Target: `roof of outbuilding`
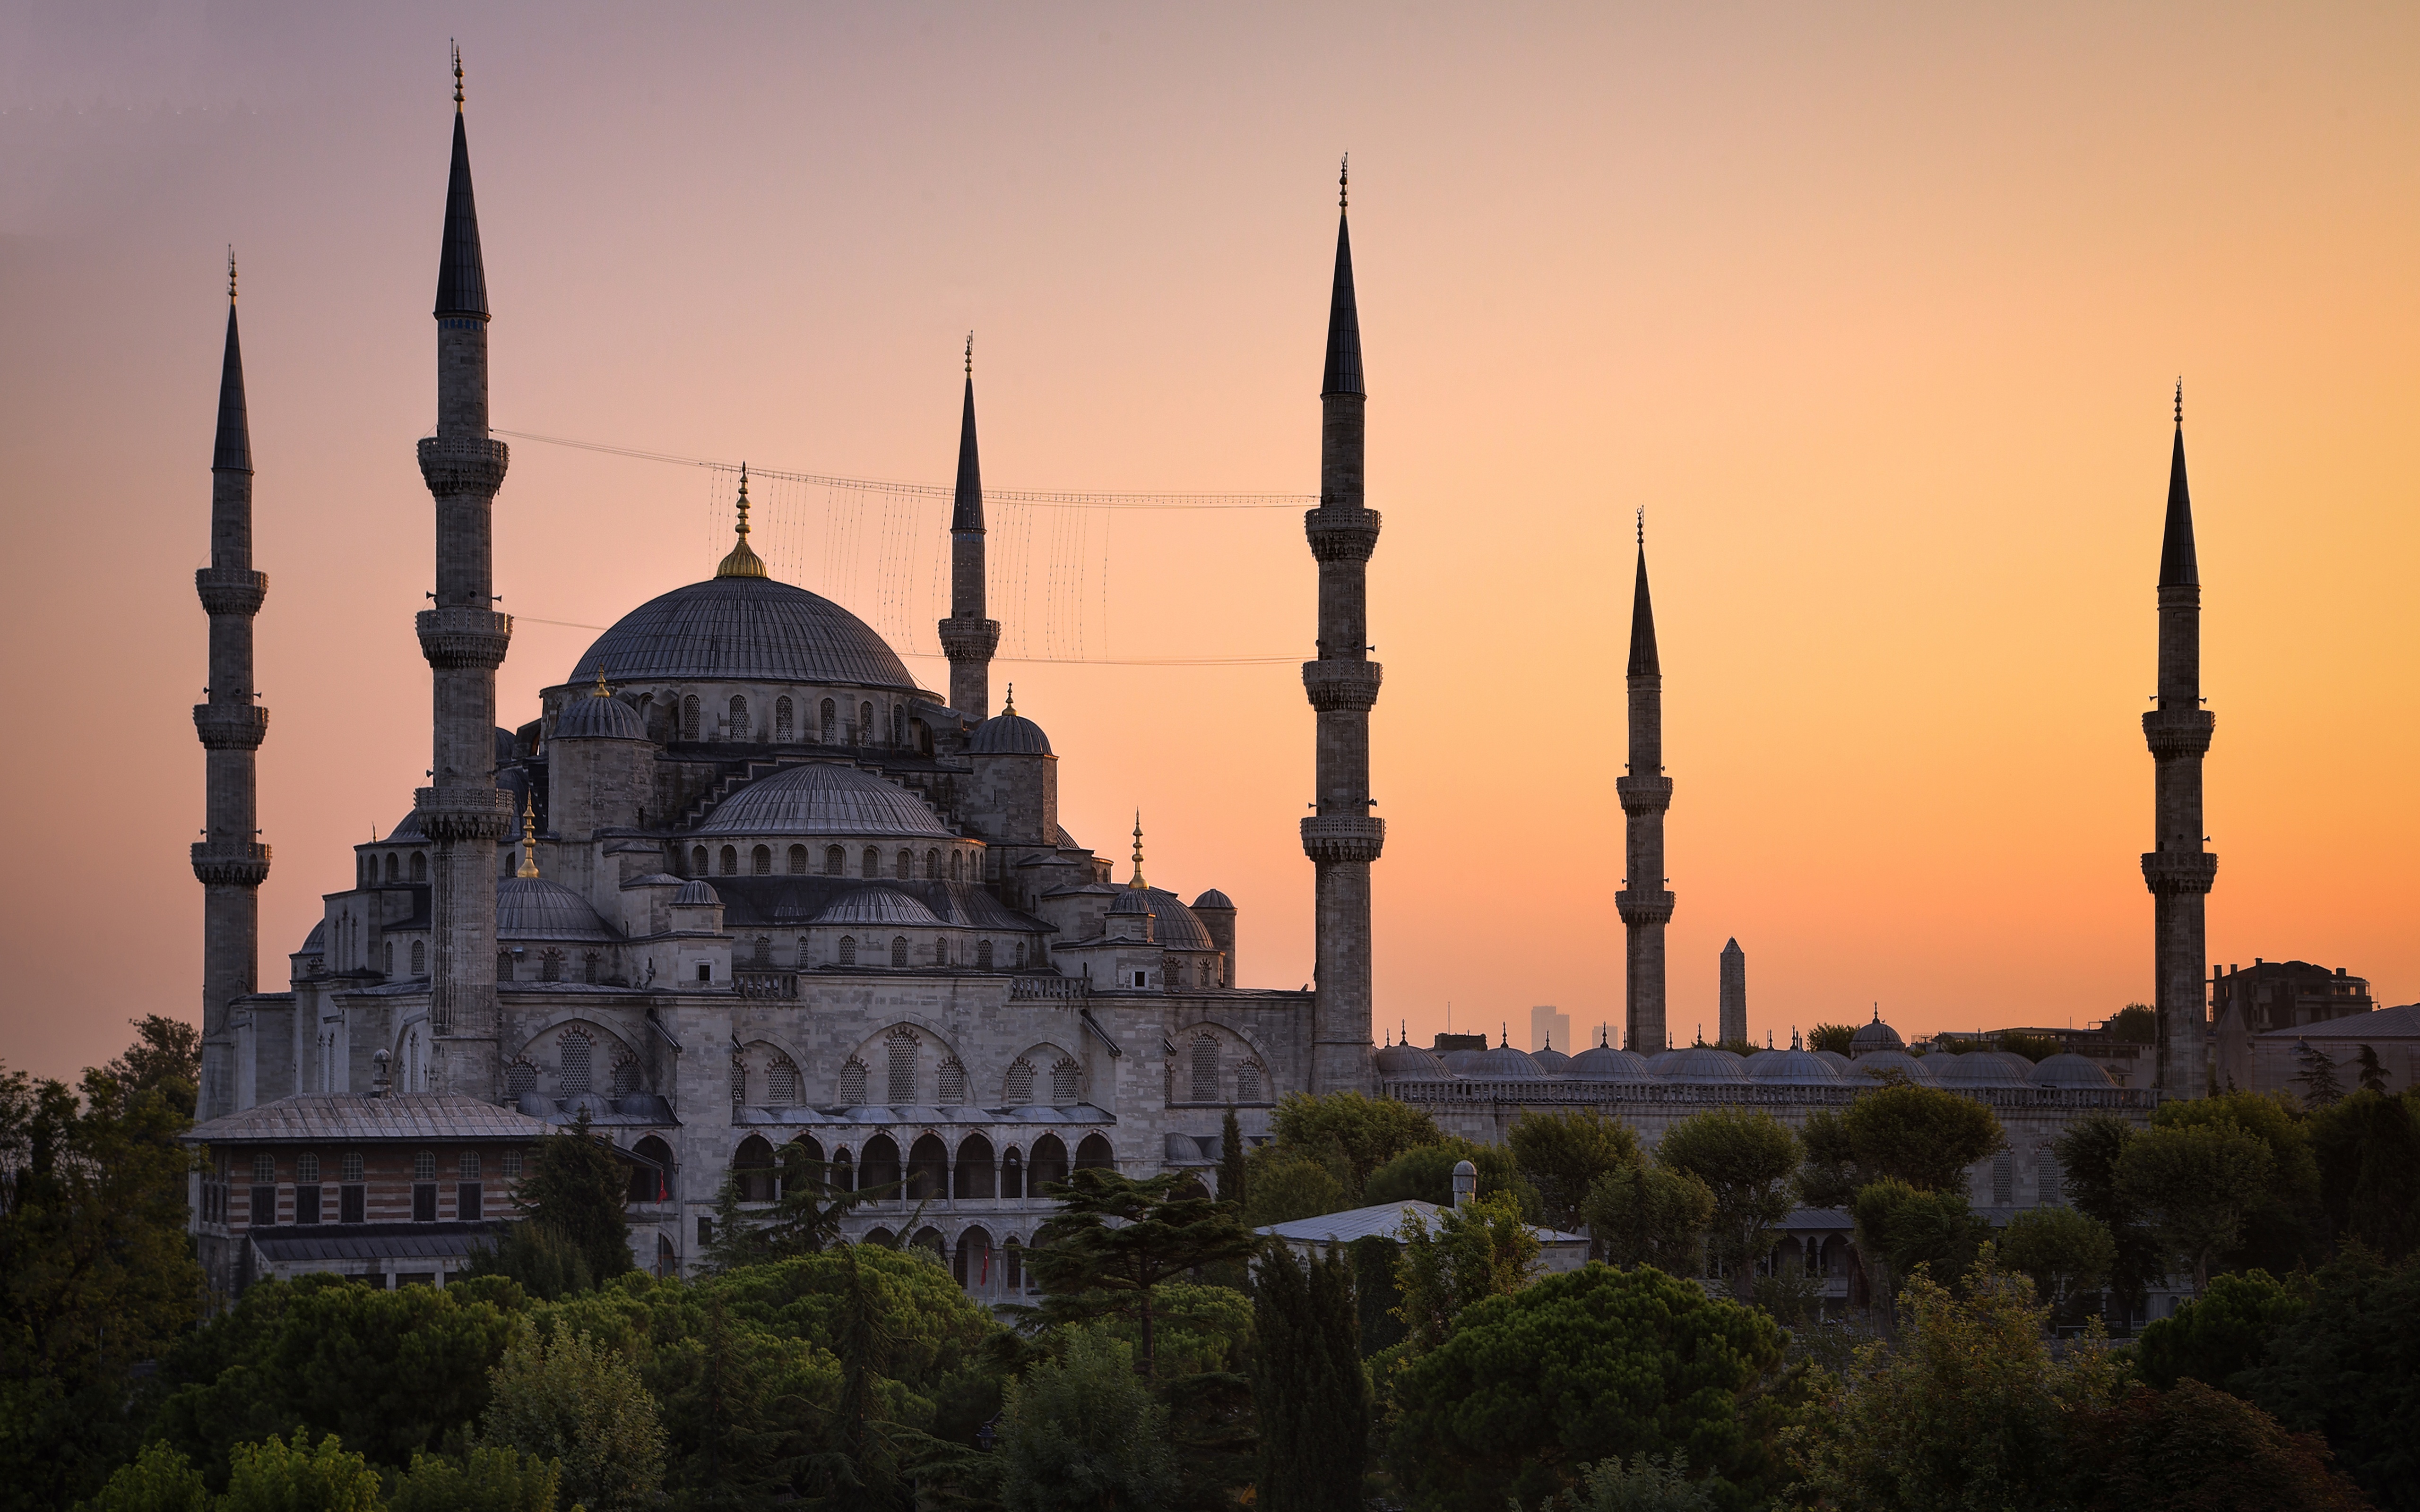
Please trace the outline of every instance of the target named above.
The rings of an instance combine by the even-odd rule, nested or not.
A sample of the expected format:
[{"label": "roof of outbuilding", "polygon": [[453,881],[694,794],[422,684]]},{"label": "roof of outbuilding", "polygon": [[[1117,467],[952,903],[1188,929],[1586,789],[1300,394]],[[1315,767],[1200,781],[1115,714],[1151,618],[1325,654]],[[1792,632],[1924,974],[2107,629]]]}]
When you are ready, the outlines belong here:
[{"label": "roof of outbuilding", "polygon": [[702,906],[714,906],[721,904],[721,898],[712,886],[701,879],[692,878],[683,883],[671,901],[675,905]]},{"label": "roof of outbuilding", "polygon": [[1477,1053],[1466,1074],[1473,1080],[1503,1081],[1545,1079],[1547,1073],[1531,1056],[1504,1044]]},{"label": "roof of outbuilding", "polygon": [[2350,1015],[2299,1026],[2265,1031],[2259,1038],[2271,1040],[2324,1039],[2397,1039],[2420,1035],[2420,1002]]},{"label": "roof of outbuilding", "polygon": [[861,768],[829,762],[811,762],[781,768],[746,785],[723,800],[697,829],[701,835],[752,835],[873,836],[957,840],[923,798],[898,784]]},{"label": "roof of outbuilding", "polygon": [[588,648],[566,679],[570,684],[591,684],[600,671],[611,681],[752,681],[858,686],[908,692],[916,685],[898,656],[870,626],[831,600],[769,578],[734,576],[710,579],[672,591],[630,611]]},{"label": "roof of outbuilding", "polygon": [[260,1104],[195,1125],[180,1137],[187,1143],[324,1142],[380,1139],[463,1140],[534,1138],[552,1132],[546,1122],[471,1097],[433,1093],[400,1093],[382,1098],[350,1094],[301,1094]]},{"label": "roof of outbuilding", "polygon": [[[1400,1202],[1380,1204],[1268,1226],[1254,1230],[1259,1234],[1298,1243],[1351,1242],[1365,1237],[1398,1238],[1408,1217],[1417,1214],[1433,1232],[1446,1210],[1426,1200],[1407,1199]],[[1589,1237],[1526,1225],[1539,1242],[1557,1245],[1590,1242]]]},{"label": "roof of outbuilding", "polygon": [[1712,1046],[1695,1045],[1682,1052],[1660,1072],[1667,1080],[1692,1085],[1725,1085],[1745,1084],[1748,1079],[1748,1073],[1741,1057]]},{"label": "roof of outbuilding", "polygon": [[378,1259],[437,1259],[465,1257],[474,1249],[489,1247],[504,1225],[502,1220],[479,1222],[406,1223],[354,1225],[282,1226],[249,1229],[247,1239],[271,1264]]},{"label": "roof of outbuilding", "polygon": [[1220,889],[1210,888],[1198,895],[1189,906],[1197,913],[1205,909],[1234,911],[1235,906]]}]

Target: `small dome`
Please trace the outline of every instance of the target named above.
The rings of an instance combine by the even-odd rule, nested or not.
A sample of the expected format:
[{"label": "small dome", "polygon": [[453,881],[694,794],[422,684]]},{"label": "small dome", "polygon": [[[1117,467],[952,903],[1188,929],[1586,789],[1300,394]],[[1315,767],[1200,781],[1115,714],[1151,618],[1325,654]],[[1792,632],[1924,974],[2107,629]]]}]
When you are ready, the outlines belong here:
[{"label": "small dome", "polygon": [[1683,1052],[1676,1049],[1667,1049],[1644,1057],[1651,1074],[1659,1076],[1667,1073]]},{"label": "small dome", "polygon": [[1444,1080],[1448,1074],[1445,1067],[1433,1053],[1406,1042],[1386,1045],[1376,1052],[1376,1066],[1380,1075],[1400,1080]]},{"label": "small dome", "polygon": [[1879,1020],[1878,1010],[1871,1023],[1857,1029],[1853,1037],[1850,1054],[1854,1059],[1869,1053],[1885,1051],[1905,1051],[1904,1041],[1894,1028]]},{"label": "small dome", "polygon": [[1582,1051],[1573,1057],[1565,1074],[1574,1079],[1599,1082],[1642,1082],[1652,1079],[1645,1058],[1631,1052],[1602,1044]]},{"label": "small dome", "polygon": [[1924,1057],[1924,1065],[1934,1073],[1938,1086],[1952,1089],[1969,1089],[2024,1088],[2030,1085],[2029,1075],[2009,1066],[2000,1054],[1988,1051],[1975,1051],[1957,1055],[1937,1054]]},{"label": "small dome", "polygon": [[814,926],[876,925],[934,927],[943,923],[920,899],[886,887],[869,887],[848,891],[810,921]]},{"label": "small dome", "polygon": [[1820,1055],[1801,1049],[1765,1051],[1748,1058],[1745,1070],[1748,1078],[1758,1084],[1786,1086],[1838,1085],[1842,1079],[1840,1072]]},{"label": "small dome", "polygon": [[1198,913],[1204,910],[1214,910],[1235,911],[1235,906],[1222,891],[1213,888],[1201,893],[1189,905],[1192,910]]},{"label": "small dome", "polygon": [[1808,1052],[1823,1059],[1836,1070],[1844,1073],[1848,1071],[1852,1063],[1849,1057],[1838,1052],[1829,1050],[1817,1050]]},{"label": "small dome", "polygon": [[1548,1047],[1530,1053],[1531,1057],[1548,1076],[1567,1076],[1573,1057]]},{"label": "small dome", "polygon": [[497,938],[538,940],[607,940],[615,938],[584,898],[566,887],[544,878],[517,876],[500,879],[497,885]]},{"label": "small dome", "polygon": [[822,761],[783,767],[745,786],[721,803],[699,828],[700,834],[900,836],[956,840],[922,797],[873,773]]},{"label": "small dome", "polygon": [[381,843],[396,842],[409,841],[424,841],[427,839],[415,810],[410,811],[394,826]]},{"label": "small dome", "polygon": [[1450,1073],[1457,1075],[1469,1075],[1481,1052],[1469,1049],[1458,1049],[1445,1052],[1438,1057]]},{"label": "small dome", "polygon": [[302,944],[294,954],[314,954],[323,952],[326,930],[324,918],[314,925]]},{"label": "small dome", "polygon": [[1145,888],[1125,887],[1120,889],[1107,912],[1111,916],[1150,916],[1155,913]]},{"label": "small dome", "polygon": [[1709,1046],[1698,1045],[1679,1053],[1663,1073],[1667,1080],[1690,1085],[1733,1085],[1746,1083],[1748,1076],[1742,1058],[1735,1054]]},{"label": "small dome", "polygon": [[1507,1081],[1544,1080],[1546,1073],[1528,1053],[1511,1049],[1507,1043],[1497,1047],[1478,1052],[1468,1074],[1474,1080]]},{"label": "small dome", "polygon": [[1206,928],[1176,894],[1166,889],[1149,887],[1138,890],[1141,892],[1155,919],[1154,943],[1168,949],[1185,950],[1213,950],[1216,947]]},{"label": "small dome", "polygon": [[1038,724],[1016,714],[1012,708],[977,725],[970,734],[968,749],[972,755],[1051,755],[1052,749],[1047,734]]},{"label": "small dome", "polygon": [[1879,1082],[1891,1072],[1904,1072],[1908,1081],[1931,1088],[1938,1085],[1937,1079],[1922,1060],[1908,1055],[1903,1050],[1879,1050],[1856,1057],[1850,1069],[1849,1077],[1852,1081],[1861,1077]]},{"label": "small dome", "polygon": [[2061,1053],[2047,1057],[2032,1068],[2031,1084],[2042,1088],[2105,1088],[2115,1085],[2102,1066],[2086,1057],[2072,1053]]},{"label": "small dome", "polygon": [[640,740],[646,739],[644,725],[636,710],[620,699],[593,693],[566,699],[557,717],[553,738],[608,738]]},{"label": "small dome", "polygon": [[622,882],[621,887],[626,889],[646,887],[668,886],[677,887],[684,885],[684,879],[668,872],[655,872]]},{"label": "small dome", "polygon": [[721,901],[714,888],[702,879],[690,879],[683,883],[671,901],[674,905],[692,905],[720,906]]}]

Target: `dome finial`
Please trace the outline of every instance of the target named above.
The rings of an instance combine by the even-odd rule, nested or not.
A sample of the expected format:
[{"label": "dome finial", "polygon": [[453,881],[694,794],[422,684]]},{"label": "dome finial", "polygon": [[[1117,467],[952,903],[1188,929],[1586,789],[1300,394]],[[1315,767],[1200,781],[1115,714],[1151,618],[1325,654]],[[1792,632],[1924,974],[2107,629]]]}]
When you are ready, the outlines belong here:
[{"label": "dome finial", "polygon": [[1133,832],[1134,842],[1133,851],[1134,872],[1127,885],[1129,888],[1140,889],[1147,887],[1142,871],[1143,851],[1141,828],[1139,809],[1136,812],[1136,824]]},{"label": "dome finial", "polygon": [[522,857],[516,875],[521,878],[537,878],[541,875],[535,857],[534,790],[525,798],[524,824],[522,841]]},{"label": "dome finial", "polygon": [[603,698],[610,697],[610,690],[607,685],[605,675],[600,665],[597,673],[596,686],[592,693],[593,697]]},{"label": "dome finial", "polygon": [[716,577],[721,578],[752,577],[769,578],[765,563],[748,546],[747,537],[750,533],[747,464],[743,461],[740,467],[737,504],[736,545],[718,566]]},{"label": "dome finial", "polygon": [[1003,714],[1014,717],[1016,713],[1014,702],[1014,686],[1011,682],[1007,687],[1007,695],[1003,709]]},{"label": "dome finial", "polygon": [[458,43],[449,39],[452,50],[455,86],[454,100],[458,107],[458,115],[461,112],[464,100],[463,83],[463,71]]}]

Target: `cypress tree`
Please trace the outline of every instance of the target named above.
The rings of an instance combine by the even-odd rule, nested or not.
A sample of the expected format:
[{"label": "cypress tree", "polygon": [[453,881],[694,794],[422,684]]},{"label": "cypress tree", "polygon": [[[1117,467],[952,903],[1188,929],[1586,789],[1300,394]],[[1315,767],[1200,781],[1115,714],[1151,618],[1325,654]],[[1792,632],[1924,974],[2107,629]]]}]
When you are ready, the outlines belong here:
[{"label": "cypress tree", "polygon": [[1254,1375],[1255,1408],[1263,1429],[1255,1504],[1264,1512],[1351,1512],[1359,1507],[1370,1425],[1368,1394],[1359,1357],[1357,1319],[1350,1261],[1340,1250],[1304,1269],[1282,1245],[1273,1245],[1264,1256],[1256,1274],[1255,1303],[1258,1348]]},{"label": "cypress tree", "polygon": [[1222,1123],[1220,1161],[1218,1170],[1218,1198],[1235,1204],[1240,1211],[1245,1196],[1245,1146],[1233,1106],[1226,1110]]}]

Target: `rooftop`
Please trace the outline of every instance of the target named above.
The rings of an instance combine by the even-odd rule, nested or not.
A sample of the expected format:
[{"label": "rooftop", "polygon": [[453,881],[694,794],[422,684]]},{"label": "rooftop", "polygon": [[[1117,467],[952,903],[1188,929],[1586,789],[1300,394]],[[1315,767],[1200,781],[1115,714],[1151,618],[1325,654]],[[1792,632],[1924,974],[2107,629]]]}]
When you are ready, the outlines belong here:
[{"label": "rooftop", "polygon": [[181,1137],[188,1143],[322,1143],[379,1139],[448,1141],[537,1138],[554,1132],[546,1121],[472,1098],[449,1094],[398,1094],[381,1098],[352,1094],[301,1094],[268,1103],[196,1125]]}]

